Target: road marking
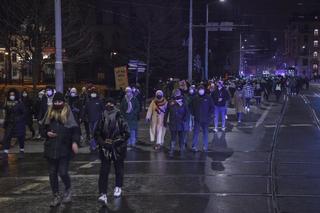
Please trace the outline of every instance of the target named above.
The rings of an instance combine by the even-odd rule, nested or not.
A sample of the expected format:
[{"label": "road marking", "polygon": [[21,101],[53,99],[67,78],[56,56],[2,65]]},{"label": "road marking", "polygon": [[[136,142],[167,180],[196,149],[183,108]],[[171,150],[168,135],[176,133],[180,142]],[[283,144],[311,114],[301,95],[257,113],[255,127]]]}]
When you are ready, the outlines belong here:
[{"label": "road marking", "polygon": [[255,126],[256,128],[262,124],[266,118],[271,108],[271,106],[268,106],[267,108],[263,113],[257,122]]},{"label": "road marking", "polygon": [[295,127],[311,127],[315,125],[313,124],[290,124],[290,126]]},{"label": "road marking", "polygon": [[14,190],[13,193],[20,194],[21,194],[27,191],[30,191],[35,188],[41,185],[43,183],[30,183],[32,184],[28,184],[23,187],[19,186],[18,185],[18,189]]},{"label": "road marking", "polygon": [[95,164],[99,162],[99,160],[95,160],[95,161],[90,162],[79,167],[79,169],[88,169],[93,167],[94,165]]}]

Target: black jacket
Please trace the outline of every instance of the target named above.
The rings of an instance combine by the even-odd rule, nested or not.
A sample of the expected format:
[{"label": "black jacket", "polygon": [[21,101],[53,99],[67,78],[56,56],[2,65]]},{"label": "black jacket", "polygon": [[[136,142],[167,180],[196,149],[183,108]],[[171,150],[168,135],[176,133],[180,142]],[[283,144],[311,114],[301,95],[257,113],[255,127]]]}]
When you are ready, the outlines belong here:
[{"label": "black jacket", "polygon": [[[73,154],[72,149],[72,143],[76,143],[79,144],[80,139],[80,135],[78,129],[78,125],[75,120],[73,115],[70,111],[68,118],[68,121],[64,124],[59,121],[55,120],[49,120],[45,117],[42,122],[41,133],[44,138],[46,138],[44,145],[44,156],[49,159],[58,159],[66,157],[67,158],[71,158]],[[48,138],[47,134],[50,130],[57,134],[57,137],[53,138]]]},{"label": "black jacket", "polygon": [[103,112],[105,108],[103,102],[98,98],[90,98],[87,102],[85,106],[81,118],[82,116],[82,120],[83,119],[87,118],[89,122],[95,122],[100,120]]},{"label": "black jacket", "polygon": [[168,119],[169,117],[169,129],[172,131],[187,131],[188,129],[188,124],[189,112],[187,104],[184,100],[183,103],[181,106],[174,100],[170,100],[172,101],[169,101],[168,107],[166,112],[164,120],[166,125]]},{"label": "black jacket", "polygon": [[127,141],[130,136],[129,128],[127,123],[124,119],[119,110],[115,109],[111,111],[105,110],[103,114],[102,118],[99,122],[94,134],[94,137],[98,143],[99,147],[100,155],[102,158],[103,156],[110,159],[108,160],[113,160],[124,159],[126,156]]},{"label": "black jacket", "polygon": [[7,131],[14,131],[12,132],[16,135],[25,135],[26,115],[26,111],[24,105],[19,101],[7,101],[5,105],[5,114],[6,114],[4,123],[4,127],[6,130]]},{"label": "black jacket", "polygon": [[[223,87],[221,90],[217,89],[214,91],[213,95],[213,99],[215,106],[217,106],[221,107],[226,106],[226,103],[230,98],[228,91]],[[221,99],[219,102],[220,97]]]},{"label": "black jacket", "polygon": [[209,124],[210,122],[212,112],[213,114],[214,106],[213,101],[211,97],[212,96],[206,95],[201,96],[197,95],[192,99],[192,103],[191,112],[194,117],[195,121],[197,122]]}]

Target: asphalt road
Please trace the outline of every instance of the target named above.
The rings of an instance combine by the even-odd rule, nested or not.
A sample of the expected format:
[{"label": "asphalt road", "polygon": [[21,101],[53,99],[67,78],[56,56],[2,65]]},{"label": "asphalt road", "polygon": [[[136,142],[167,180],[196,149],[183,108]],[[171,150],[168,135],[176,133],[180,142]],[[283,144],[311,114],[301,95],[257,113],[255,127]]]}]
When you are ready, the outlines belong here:
[{"label": "asphalt road", "polygon": [[[245,116],[245,121],[241,126],[237,125],[234,113],[230,112],[227,132],[210,133],[210,140],[209,153],[196,153],[188,152],[183,157],[177,152],[173,158],[169,158],[167,150],[158,153],[153,150],[148,138],[148,127],[141,121],[139,136],[141,142],[136,150],[129,151],[125,166],[124,192],[122,198],[115,199],[111,195],[114,184],[114,178],[112,174],[109,189],[109,204],[107,208],[102,208],[97,202],[98,193],[97,186],[98,181],[99,161],[95,155],[89,154],[86,147],[81,149],[81,153],[73,160],[70,170],[74,199],[72,204],[64,205],[54,209],[49,209],[51,194],[48,179],[46,162],[42,155],[42,143],[38,141],[27,141],[26,154],[25,160],[18,160],[16,155],[17,147],[13,148],[7,164],[0,160],[0,213],[19,212],[95,212],[180,213],[269,213],[273,212],[294,213],[318,213],[320,205],[320,171],[318,167],[320,163],[320,109],[320,86],[312,85],[310,91],[305,91],[300,95],[289,98],[278,103],[272,102],[264,103],[260,109],[254,107],[252,111]],[[168,146],[169,140],[169,134],[165,139]]]}]

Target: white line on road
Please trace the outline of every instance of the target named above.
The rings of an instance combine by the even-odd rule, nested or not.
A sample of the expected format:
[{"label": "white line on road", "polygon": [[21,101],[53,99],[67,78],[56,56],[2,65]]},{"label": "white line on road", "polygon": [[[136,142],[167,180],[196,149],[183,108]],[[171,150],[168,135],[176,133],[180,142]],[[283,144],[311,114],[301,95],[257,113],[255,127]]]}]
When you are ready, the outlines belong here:
[{"label": "white line on road", "polygon": [[29,191],[41,185],[42,184],[44,183],[30,183],[32,184],[28,184],[22,187],[20,185],[18,189],[13,191],[13,193],[20,194],[22,194],[24,192]]},{"label": "white line on road", "polygon": [[266,118],[271,108],[271,106],[268,106],[267,108],[261,116],[257,122],[255,126],[256,128],[262,124]]},{"label": "white line on road", "polygon": [[99,160],[95,160],[95,161],[90,162],[79,167],[79,169],[88,169],[93,167],[94,165],[95,164],[99,162]]}]

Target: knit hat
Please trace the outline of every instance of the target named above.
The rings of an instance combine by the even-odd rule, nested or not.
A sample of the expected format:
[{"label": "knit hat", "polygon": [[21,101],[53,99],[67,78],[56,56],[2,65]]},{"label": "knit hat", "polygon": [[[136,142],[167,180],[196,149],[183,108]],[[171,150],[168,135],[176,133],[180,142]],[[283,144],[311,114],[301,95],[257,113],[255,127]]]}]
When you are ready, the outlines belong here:
[{"label": "knit hat", "polygon": [[163,91],[161,90],[157,90],[156,93],[156,97],[158,95],[163,96]]},{"label": "knit hat", "polygon": [[65,102],[64,95],[60,92],[59,92],[55,93],[55,94],[52,101],[54,102],[61,101]]},{"label": "knit hat", "polygon": [[77,93],[77,89],[75,88],[71,88],[70,93]]},{"label": "knit hat", "polygon": [[127,92],[132,92],[132,88],[130,87],[126,87],[125,90]]}]

